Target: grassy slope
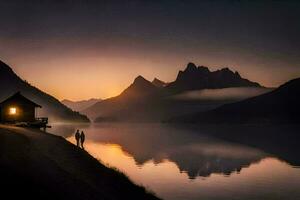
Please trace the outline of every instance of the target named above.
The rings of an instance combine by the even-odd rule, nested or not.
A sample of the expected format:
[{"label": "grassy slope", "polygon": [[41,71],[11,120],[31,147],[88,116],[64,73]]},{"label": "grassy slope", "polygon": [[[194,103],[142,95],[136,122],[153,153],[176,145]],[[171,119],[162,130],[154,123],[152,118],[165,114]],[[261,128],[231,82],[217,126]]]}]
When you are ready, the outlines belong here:
[{"label": "grassy slope", "polygon": [[[24,197],[47,199],[143,199],[159,199],[146,192],[144,188],[135,185],[125,176],[114,170],[107,168],[86,152],[71,144],[61,137],[55,136],[35,130],[13,127],[9,127],[0,125],[0,158],[1,178],[0,185],[3,196],[6,192],[12,197],[20,195]],[[11,188],[18,192],[11,193]]]}]

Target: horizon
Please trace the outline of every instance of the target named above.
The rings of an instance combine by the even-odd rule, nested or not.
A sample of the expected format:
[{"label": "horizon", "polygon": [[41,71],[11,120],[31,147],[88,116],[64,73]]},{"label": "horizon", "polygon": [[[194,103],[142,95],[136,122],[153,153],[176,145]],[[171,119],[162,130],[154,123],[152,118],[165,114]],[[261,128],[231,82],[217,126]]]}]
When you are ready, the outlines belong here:
[{"label": "horizon", "polygon": [[[176,80],[177,75],[175,76],[173,80],[169,81],[162,80],[156,77],[152,78],[153,79],[148,79],[142,75],[138,75],[131,80],[128,84],[129,85],[125,85],[124,88],[121,88],[120,92],[115,95],[106,97],[98,97],[94,96],[84,99],[77,99],[63,98],[65,97],[59,98],[52,94],[33,84],[32,84],[30,80],[28,80],[16,72],[13,67],[8,64],[9,68],[10,66],[14,72],[23,80],[28,82],[28,83],[53,96],[59,100],[60,101],[69,100],[67,101],[77,102],[90,100],[97,99],[105,100],[106,99],[117,96],[120,94],[133,83],[136,78],[140,76],[147,80],[147,81],[152,82],[155,78],[157,79],[165,82],[168,83],[172,82]],[[223,67],[219,68],[215,67],[213,71],[212,68],[211,68],[207,66],[199,65],[195,63],[192,64],[194,64],[198,67],[200,66],[207,67],[211,72],[227,68],[233,72],[237,72],[242,76],[240,77],[245,78],[244,76],[239,73],[241,72],[236,71],[229,67]],[[293,79],[288,79],[290,80],[285,81],[279,85],[274,87],[271,87],[263,85],[261,86],[268,88],[276,88],[281,85]],[[179,70],[177,73],[178,75],[179,71],[184,71],[189,63],[193,63],[191,62],[190,62],[186,64],[184,68],[180,69]],[[5,63],[7,64],[8,63],[4,62]],[[296,76],[295,78],[297,78]],[[252,81],[251,79],[250,81]],[[260,82],[259,84],[261,84]]]},{"label": "horizon", "polygon": [[271,4],[264,2],[245,2],[229,1],[225,2],[195,1],[186,2],[180,1],[131,1],[127,3],[120,1],[69,1],[57,2],[44,0],[38,3],[34,0],[17,2],[3,0],[0,4],[4,11],[0,13],[0,22],[3,28],[0,32],[0,58],[14,69],[19,76],[28,81],[33,85],[61,100],[66,99],[75,101],[93,98],[99,98],[103,99],[119,95],[139,74],[151,81],[155,77],[163,81],[168,82],[175,80],[179,70],[183,70],[188,62],[206,66],[211,70],[227,67],[234,71],[238,71],[243,77],[261,84],[267,87],[277,87],[287,81],[300,76],[299,58],[300,54],[299,43],[300,25],[297,20],[300,16],[300,2],[290,1],[276,1]]}]

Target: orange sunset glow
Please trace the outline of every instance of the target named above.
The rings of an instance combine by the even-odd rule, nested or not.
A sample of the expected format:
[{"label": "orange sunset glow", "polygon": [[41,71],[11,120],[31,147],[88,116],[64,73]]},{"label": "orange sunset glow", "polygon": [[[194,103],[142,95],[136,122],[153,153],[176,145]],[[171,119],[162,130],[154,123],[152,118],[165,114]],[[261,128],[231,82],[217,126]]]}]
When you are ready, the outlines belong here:
[{"label": "orange sunset glow", "polygon": [[[84,100],[92,97],[105,98],[117,95],[130,84],[137,75],[141,75],[150,80],[156,77],[166,82],[174,81],[179,70],[183,70],[186,64],[191,61],[208,67],[212,70],[228,67],[233,70],[237,70],[244,77],[270,87],[276,87],[288,80],[300,75],[296,43],[293,39],[298,30],[297,26],[292,25],[284,29],[279,28],[294,21],[290,20],[290,12],[281,13],[281,18],[273,12],[260,10],[258,14],[262,20],[256,20],[252,13],[252,4],[246,7],[241,3],[242,11],[250,16],[234,17],[230,13],[240,14],[240,10],[233,5],[217,5],[227,7],[222,15],[210,7],[209,3],[203,3],[201,12],[197,12],[197,3],[177,5],[173,7],[167,3],[160,4],[154,3],[148,7],[142,3],[133,3],[126,6],[122,4],[109,4],[105,6],[95,3],[76,3],[70,6],[70,10],[55,10],[47,4],[35,4],[31,5],[36,11],[34,19],[31,23],[27,21],[22,22],[22,11],[19,18],[22,26],[18,26],[15,21],[8,25],[7,32],[0,32],[0,49],[1,59],[10,65],[24,79],[60,99]],[[219,21],[209,25],[204,16],[212,17]],[[252,22],[245,31],[239,30],[244,27],[247,20]],[[91,23],[83,23],[79,26],[74,22],[87,20]],[[13,5],[7,4],[7,12],[14,9]],[[89,14],[96,6],[98,11],[95,15]],[[192,11],[185,14],[178,11],[187,9]],[[115,15],[105,14],[111,10]],[[273,16],[273,21],[264,16]],[[138,10],[145,12],[133,14]],[[293,8],[292,3],[286,6]],[[49,12],[41,12],[49,8]],[[221,32],[223,37],[218,37]],[[278,9],[274,4],[274,10]],[[122,9],[123,5],[128,9]]]},{"label": "orange sunset glow", "polygon": [[142,0],[0,0],[0,186],[2,199],[7,196],[14,199],[73,200],[239,200],[300,200],[300,102],[300,0],[290,0]]},{"label": "orange sunset glow", "polygon": [[238,70],[245,77],[259,82],[267,86],[274,87],[291,78],[300,73],[296,68],[295,71],[288,71],[283,78],[281,69],[267,69],[260,67],[255,63],[251,64],[237,60],[228,61],[211,59],[212,61],[208,58],[190,58],[189,56],[172,59],[170,55],[168,60],[164,59],[165,55],[158,56],[146,59],[139,55],[134,55],[126,56],[126,50],[124,50],[124,55],[117,56],[113,55],[109,55],[104,57],[100,54],[89,57],[84,51],[82,56],[76,53],[65,56],[61,58],[57,56],[54,61],[51,55],[45,55],[35,56],[34,60],[30,60],[30,55],[22,54],[21,58],[16,57],[12,58],[7,58],[9,64],[11,64],[18,74],[22,76],[32,84],[46,91],[59,99],[64,99],[81,100],[93,97],[106,98],[118,95],[123,90],[131,83],[136,76],[141,75],[150,80],[156,77],[166,81],[175,81],[178,70],[182,70],[189,59],[193,59],[199,63],[206,64],[213,70],[217,69],[217,66],[232,66],[231,69]]}]

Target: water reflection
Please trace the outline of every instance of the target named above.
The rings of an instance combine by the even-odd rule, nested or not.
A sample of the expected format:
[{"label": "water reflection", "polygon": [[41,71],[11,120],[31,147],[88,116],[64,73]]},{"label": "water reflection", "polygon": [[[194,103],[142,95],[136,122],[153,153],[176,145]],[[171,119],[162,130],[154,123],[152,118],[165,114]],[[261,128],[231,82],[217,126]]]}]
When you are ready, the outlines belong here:
[{"label": "water reflection", "polygon": [[[300,182],[300,173],[299,169],[291,167],[288,163],[281,161],[277,158],[277,151],[271,144],[267,145],[262,140],[255,146],[264,147],[260,149],[248,146],[254,142],[249,136],[245,140],[249,145],[241,145],[244,143],[234,143],[215,138],[219,136],[223,139],[234,136],[236,141],[244,141],[233,134],[239,132],[231,127],[211,128],[203,127],[199,129],[166,126],[161,124],[100,124],[102,125],[78,126],[53,126],[52,132],[61,134],[73,143],[74,141],[73,135],[76,129],[84,130],[87,136],[86,148],[89,153],[98,158],[104,163],[119,169],[129,176],[132,180],[149,188],[161,197],[174,200],[187,199],[294,199],[300,198],[300,193],[297,188]],[[283,160],[292,160],[284,154],[279,154]],[[285,152],[287,147],[280,146]],[[291,145],[290,150],[296,150]],[[268,143],[272,143],[268,136]],[[297,160],[293,159],[293,163],[297,163]]]},{"label": "water reflection", "polygon": [[[87,133],[87,137],[90,142],[88,146],[94,146],[105,143],[110,144],[115,144],[119,145],[123,152],[131,156],[137,165],[141,166],[151,160],[156,164],[162,163],[165,159],[175,163],[181,172],[186,172],[191,179],[201,176],[205,177],[209,176],[213,173],[219,173],[229,175],[233,172],[239,172],[242,168],[250,165],[251,163],[256,162],[267,156],[267,154],[257,149],[226,142],[191,131],[181,129],[177,129],[159,124],[136,124],[133,126],[129,124],[108,124],[104,125],[94,125],[90,127],[78,127]],[[65,131],[72,134],[76,131],[74,126],[73,129],[65,127],[57,132]],[[97,148],[94,148],[91,154],[96,154]],[[63,133],[65,136],[70,134]]]}]

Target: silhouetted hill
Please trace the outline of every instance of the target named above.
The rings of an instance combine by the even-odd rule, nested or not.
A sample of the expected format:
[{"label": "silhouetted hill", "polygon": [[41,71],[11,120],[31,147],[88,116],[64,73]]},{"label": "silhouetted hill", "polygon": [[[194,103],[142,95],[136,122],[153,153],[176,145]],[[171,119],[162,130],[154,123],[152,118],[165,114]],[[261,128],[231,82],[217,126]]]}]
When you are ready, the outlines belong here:
[{"label": "silhouetted hill", "polygon": [[143,121],[144,118],[148,118],[149,111],[151,111],[154,102],[161,99],[162,93],[160,89],[155,86],[150,82],[141,76],[135,78],[133,83],[119,95],[115,97],[110,98],[97,103],[90,107],[84,110],[83,113],[94,119],[98,117],[97,121],[119,121],[124,119],[128,120],[132,117]]},{"label": "silhouetted hill", "polygon": [[242,78],[238,72],[234,72],[227,68],[224,68],[220,70],[214,71],[210,71],[207,67],[201,66],[197,66],[193,63],[189,63],[184,71],[179,71],[178,75],[175,81],[168,84],[166,88],[173,92],[181,92],[190,90],[209,89],[225,88],[234,87],[262,87],[258,83],[250,81],[246,79]]},{"label": "silhouetted hill", "polygon": [[160,199],[148,193],[145,189],[132,183],[125,175],[106,167],[85,151],[77,147],[61,137],[46,133],[36,129],[29,129],[0,125],[0,151],[1,183],[0,181],[1,193],[4,196],[9,196],[9,199],[17,199],[21,198],[26,199],[61,200],[115,200],[132,199],[155,200]]},{"label": "silhouetted hill", "polygon": [[169,121],[176,122],[209,123],[242,123],[255,122],[262,123],[260,122],[273,123],[279,122],[292,123],[296,123],[300,122],[300,108],[299,104],[300,100],[300,78],[297,78],[286,83],[271,92],[255,97],[251,98],[238,102],[224,105],[211,111],[198,113],[180,117],[171,120]]},{"label": "silhouetted hill", "polygon": [[38,109],[38,116],[48,116],[50,121],[61,121],[84,122],[89,122],[89,119],[85,116],[77,112],[73,111],[64,105],[58,100],[52,96],[46,93],[31,85],[26,81],[23,80],[17,75],[14,72],[8,65],[0,61],[0,101],[4,100],[13,94],[19,91],[25,96],[42,106],[42,109]]},{"label": "silhouetted hill", "polygon": [[79,112],[91,106],[96,103],[101,101],[101,99],[92,98],[88,100],[77,101],[73,101],[65,99],[60,102],[62,103],[68,107],[75,111],[79,111]]},{"label": "silhouetted hill", "polygon": [[125,98],[141,98],[157,95],[159,91],[154,85],[143,77],[141,76],[137,76],[134,81],[128,88],[123,91],[120,95]]},{"label": "silhouetted hill", "polygon": [[166,86],[168,84],[156,78],[154,78],[152,82],[152,84],[156,86],[157,87],[162,88]]}]

